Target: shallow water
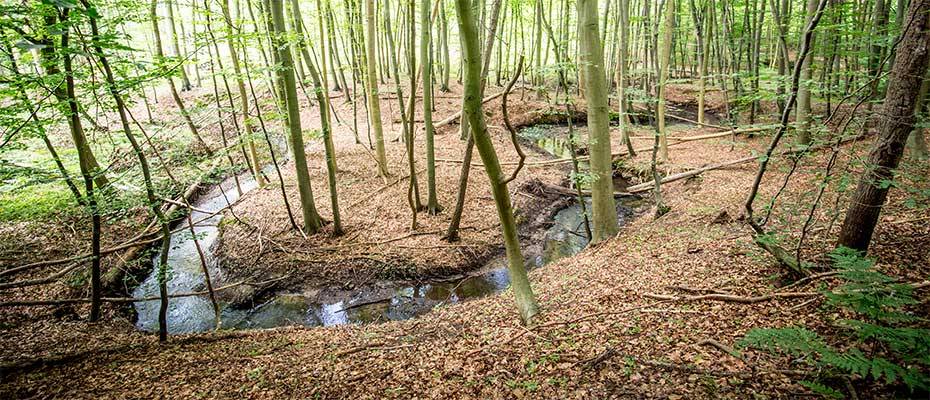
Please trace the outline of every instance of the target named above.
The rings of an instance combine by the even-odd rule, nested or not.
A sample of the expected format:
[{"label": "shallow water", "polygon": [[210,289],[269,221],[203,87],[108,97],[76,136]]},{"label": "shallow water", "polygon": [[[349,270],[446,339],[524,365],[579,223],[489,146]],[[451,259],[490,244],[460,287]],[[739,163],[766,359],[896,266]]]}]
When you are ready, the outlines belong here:
[{"label": "shallow water", "polygon": [[[447,281],[416,284],[388,281],[349,290],[327,289],[314,293],[279,293],[268,301],[250,309],[236,309],[227,304],[221,304],[222,327],[234,329],[252,329],[291,325],[324,326],[408,319],[423,314],[440,305],[454,303],[498,293],[509,287],[506,258],[498,257],[490,261],[474,275]],[[537,268],[579,252],[588,244],[580,205],[575,203],[557,212],[545,234],[541,253],[526,255],[528,269]],[[205,284],[200,260],[189,230],[185,229],[173,235],[169,255],[168,293],[178,293],[204,290]],[[169,301],[168,320],[169,333],[188,333],[214,329],[215,318],[212,306],[207,296],[173,298]],[[219,282],[223,271],[217,264],[212,251],[218,239],[221,216],[217,215],[195,225],[197,238],[206,255],[212,279]],[[195,208],[214,213],[240,197],[235,187],[226,181],[194,203]],[[156,331],[159,301],[135,302],[138,329]],[[134,297],[158,296],[157,275],[154,271],[133,293]],[[623,226],[633,215],[634,203],[619,201],[618,206],[619,223]],[[558,156],[569,155],[555,151],[568,145],[556,138],[550,138],[546,149]],[[243,192],[253,189],[256,184],[250,179],[240,178]],[[192,215],[195,222],[208,216],[196,210]]]}]

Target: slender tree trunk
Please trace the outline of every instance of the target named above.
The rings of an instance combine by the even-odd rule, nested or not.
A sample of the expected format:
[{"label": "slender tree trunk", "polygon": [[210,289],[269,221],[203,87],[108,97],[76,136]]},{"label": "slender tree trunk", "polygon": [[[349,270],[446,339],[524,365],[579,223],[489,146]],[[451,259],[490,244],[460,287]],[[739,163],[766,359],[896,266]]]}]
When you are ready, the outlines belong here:
[{"label": "slender tree trunk", "polygon": [[[178,92],[172,77],[169,74],[166,78],[172,96],[191,133],[197,141],[200,146],[204,148],[209,155],[212,155],[212,151],[200,135],[187,110]],[[164,64],[165,58],[159,25],[159,19],[157,13],[157,8],[158,0],[152,0],[150,4],[150,17],[152,22],[152,26],[155,39],[155,54],[156,62],[160,64]]]},{"label": "slender tree trunk", "polygon": [[675,29],[676,4],[677,0],[665,0],[666,9],[664,15],[664,25],[662,37],[661,52],[659,56],[659,63],[658,101],[656,114],[659,132],[659,159],[663,162],[668,161],[668,154],[667,133],[665,116],[666,110],[666,99],[667,83],[669,76],[670,62],[673,37]]},{"label": "slender tree trunk", "polygon": [[[100,252],[101,222],[97,200],[94,191],[93,171],[81,162],[81,171],[84,182],[86,198],[92,222],[92,230],[91,288],[92,296],[90,316],[90,321],[97,321],[100,316],[102,288],[100,278]],[[64,54],[63,61],[65,80],[65,97],[67,104],[69,129],[74,132],[73,137],[83,137],[84,135],[79,115],[72,63],[72,54],[68,53]],[[70,28],[67,27],[69,23],[69,9],[65,8],[60,12],[60,20],[66,27],[61,35],[61,51],[69,51]]]},{"label": "slender tree trunk", "polygon": [[593,243],[613,238],[619,231],[615,201],[613,195],[611,144],[609,122],[608,89],[603,66],[603,49],[598,28],[598,13],[597,0],[578,0],[578,19],[581,53],[581,64],[584,71],[582,75],[585,80],[588,121],[588,147],[591,158],[591,172],[595,179],[592,185]]},{"label": "slender tree trunk", "polygon": [[517,307],[524,324],[531,325],[539,311],[527,275],[517,235],[517,228],[512,209],[510,197],[493,144],[486,127],[482,107],[481,82],[483,78],[481,71],[481,57],[478,46],[478,35],[472,10],[467,0],[454,0],[458,14],[459,28],[464,41],[465,83],[465,94],[466,101],[465,114],[471,122],[471,133],[486,170],[498,212],[508,260],[508,269]]},{"label": "slender tree trunk", "polygon": [[378,82],[377,63],[377,56],[375,44],[376,36],[376,18],[375,14],[374,0],[364,0],[365,4],[367,37],[366,39],[367,77],[369,126],[374,131],[376,156],[378,167],[378,174],[386,180],[389,175],[385,149],[381,116]]},{"label": "slender tree trunk", "polygon": [[[464,156],[464,161],[460,173],[457,201],[447,233],[445,237],[450,243],[458,240],[458,230],[465,204],[464,205],[465,196],[467,189],[475,138],[464,130],[468,126],[469,118],[464,118],[464,111],[467,109],[464,103],[468,100],[466,96],[463,96],[463,116],[461,119],[462,134],[466,140],[466,148]],[[501,0],[495,0],[492,6],[492,14],[489,29],[489,35],[485,43],[484,50],[483,64],[481,68],[481,79],[479,87],[479,98],[483,98],[490,62],[490,55],[493,50],[497,28],[497,18],[502,2]],[[460,35],[463,51],[463,55],[465,46],[464,38]],[[466,60],[462,58],[463,66]]]},{"label": "slender tree trunk", "polygon": [[[882,65],[881,63],[884,52],[888,18],[889,11],[885,0],[876,0],[874,5],[872,18],[871,43],[868,61],[868,78],[871,79],[869,86],[871,100],[879,97],[879,84],[881,80],[878,78],[882,71]],[[865,128],[867,129],[874,123],[872,113],[874,102],[870,100],[866,105],[866,121]]]},{"label": "slender tree trunk", "polygon": [[[925,129],[919,126],[915,126],[908,138],[907,143],[907,147],[913,157],[920,161],[928,159],[928,151],[926,142],[924,137]],[[928,92],[930,92],[930,72],[924,76],[919,90],[917,111],[916,111],[918,122],[927,121],[928,99]]]},{"label": "slender tree trunk", "polygon": [[[110,64],[99,44],[100,35],[96,20],[96,12],[90,12],[93,8],[87,0],[82,0],[82,4],[88,11],[91,32],[94,39],[94,51],[104,71],[108,90],[115,101],[122,129],[131,146],[140,164],[148,202],[160,225],[163,243],[160,256],[160,262],[157,268],[160,278],[165,275],[167,255],[167,250],[170,246],[171,236],[169,225],[169,220],[162,211],[162,204],[155,192],[148,161],[141,147],[132,132],[126,106],[118,87]],[[164,342],[167,338],[167,327],[166,316],[160,315],[159,331],[160,335],[160,341]],[[213,304],[217,305],[208,273],[205,268],[206,281]],[[167,309],[167,296],[163,295],[161,299],[163,308]],[[159,279],[160,287],[166,285],[166,280]],[[162,293],[167,294],[166,288]],[[99,244],[96,252],[99,252]]]},{"label": "slender tree trunk", "polygon": [[284,93],[284,99],[286,104],[289,135],[297,177],[304,226],[304,230],[308,233],[316,233],[323,225],[315,206],[302,135],[299,107],[297,96],[297,85],[295,77],[293,59],[289,48],[286,44],[286,25],[284,17],[282,0],[264,0],[270,2],[269,7],[273,21],[274,29],[273,38],[278,56],[279,65],[277,71],[278,80],[283,81]]},{"label": "slender tree trunk", "polygon": [[[37,112],[31,117],[35,122],[38,135],[40,136],[54,162],[66,185],[72,193],[77,203],[82,206],[86,205],[82,195],[60,157],[52,142],[48,137],[46,129]],[[14,85],[16,89],[18,96],[27,109],[34,109],[35,107],[22,83],[25,79],[20,72],[12,47],[8,42],[4,41],[3,43],[10,62],[10,70],[15,80]]]},{"label": "slender tree trunk", "polygon": [[[108,186],[109,181],[99,164],[91,148],[83,129],[69,129],[77,152],[80,167],[91,171],[91,177],[99,189]],[[43,40],[44,47],[39,50],[40,62],[47,76],[56,76],[61,74],[59,63],[62,57],[56,52],[57,44],[50,39]],[[65,89],[59,86],[53,89],[53,94],[57,102],[57,106],[64,116],[70,113],[67,105],[68,97]],[[44,21],[50,30],[57,22],[56,17],[47,16]]]},{"label": "slender tree trunk", "polygon": [[[243,151],[248,153],[247,161],[251,167],[250,169],[260,189],[267,183],[261,172],[261,167],[259,163],[257,148],[252,137],[253,132],[253,128],[250,116],[250,109],[248,97],[246,90],[237,49],[235,45],[238,28],[234,26],[231,14],[228,0],[222,0],[220,3],[225,24],[226,40],[235,76],[237,89],[240,99],[241,114],[243,119],[243,125],[245,133],[245,137],[239,137],[240,142],[243,146]],[[243,45],[243,51],[247,50]]]},{"label": "slender tree trunk", "polygon": [[432,119],[432,60],[430,48],[431,26],[430,8],[431,0],[421,0],[421,32],[420,53],[423,73],[422,77],[423,95],[422,111],[424,120],[424,129],[426,141],[427,179],[428,197],[427,210],[430,215],[437,215],[442,209],[438,201],[436,186],[436,174],[434,140],[434,129]]},{"label": "slender tree trunk", "polygon": [[[811,141],[811,101],[810,82],[812,78],[811,63],[813,56],[813,49],[811,49],[811,56],[806,58],[802,63],[800,79],[800,86],[798,90],[797,111],[796,119],[797,123],[796,129],[797,143],[801,145],[808,145]],[[808,0],[807,5],[807,14],[806,21],[810,21],[817,9],[819,0]],[[812,47],[816,42],[816,35],[811,41]]]},{"label": "slender tree trunk", "polygon": [[635,158],[636,153],[633,147],[628,130],[629,116],[627,112],[628,106],[628,101],[626,89],[629,84],[629,80],[627,68],[629,63],[628,59],[630,46],[629,29],[629,0],[619,0],[618,18],[619,40],[617,63],[617,74],[618,118],[618,125],[621,136],[621,143],[626,145],[628,153]]},{"label": "slender tree trunk", "polygon": [[451,74],[451,68],[449,48],[448,39],[449,41],[448,28],[448,19],[446,13],[444,0],[440,1],[440,16],[441,42],[442,66],[443,64],[440,91],[445,92],[450,92],[450,87],[449,86]]},{"label": "slender tree trunk", "polygon": [[[328,82],[326,67],[326,49],[322,49],[321,53],[323,58],[320,65],[323,69],[318,74],[313,65],[309,65],[311,77],[314,83],[316,96],[320,104],[321,126],[324,144],[328,182],[333,219],[333,236],[341,236],[343,232],[338,202],[336,174],[338,170],[334,145],[332,138],[332,125],[329,118],[331,106],[327,90]],[[321,43],[325,42],[324,24],[322,15],[318,12],[318,21]],[[297,0],[292,0],[293,8],[296,14],[299,9]],[[326,1],[328,6],[328,0],[317,0],[318,9],[323,9],[322,1]],[[334,26],[328,26],[331,31]],[[339,75],[334,75],[337,80]],[[328,37],[332,38],[331,32]]]},{"label": "slender tree trunk", "polygon": [[181,64],[179,68],[182,80],[182,90],[184,91],[191,90],[192,87],[186,70],[185,56],[181,51],[179,43],[179,37],[177,33],[176,22],[174,11],[174,2],[171,0],[166,0],[166,6],[168,13],[168,21],[170,25],[170,29],[169,30],[171,38],[171,43],[174,56],[181,60]]}]

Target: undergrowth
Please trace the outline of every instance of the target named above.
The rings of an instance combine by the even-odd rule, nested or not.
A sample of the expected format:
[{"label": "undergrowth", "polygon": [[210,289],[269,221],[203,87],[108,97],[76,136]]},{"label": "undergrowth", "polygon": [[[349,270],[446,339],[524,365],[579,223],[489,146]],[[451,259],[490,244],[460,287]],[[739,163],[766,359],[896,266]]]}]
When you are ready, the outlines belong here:
[{"label": "undergrowth", "polygon": [[[890,384],[904,383],[912,393],[930,390],[930,378],[927,373],[930,363],[930,330],[919,326],[928,321],[908,311],[907,307],[920,304],[911,285],[899,283],[896,279],[874,269],[874,261],[849,248],[840,248],[829,254],[844,283],[835,289],[823,292],[827,299],[828,307],[851,314],[851,318],[839,321],[836,327],[848,340],[842,348],[828,343],[820,334],[803,326],[769,329],[755,329],[749,332],[741,342],[741,346],[792,356],[825,372],[820,376],[870,379]],[[842,397],[842,393],[830,386],[828,380],[799,382],[815,392],[828,397]]]}]

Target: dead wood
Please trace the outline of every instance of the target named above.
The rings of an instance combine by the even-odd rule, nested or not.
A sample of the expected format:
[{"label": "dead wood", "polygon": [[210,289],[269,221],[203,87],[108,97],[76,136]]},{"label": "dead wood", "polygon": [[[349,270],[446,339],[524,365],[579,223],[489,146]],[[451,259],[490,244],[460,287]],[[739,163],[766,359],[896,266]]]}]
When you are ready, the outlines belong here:
[{"label": "dead wood", "polygon": [[[0,302],[0,307],[29,306],[43,306],[89,303],[93,300],[89,298],[75,298],[71,299],[37,300]],[[141,298],[121,297],[107,297],[101,298],[101,301],[111,303],[131,303],[145,301],[153,301],[160,300],[161,296],[150,296]],[[212,291],[216,292],[244,285],[253,286],[264,286],[285,279],[287,276],[277,278],[257,283],[251,283],[242,281],[216,288]],[[209,294],[209,291],[192,292],[173,294],[168,295],[168,298],[177,298],[201,296]]]},{"label": "dead wood", "polygon": [[744,360],[741,354],[733,348],[718,341],[712,338],[708,338],[701,341],[697,343],[697,346],[708,346],[713,347],[731,356],[739,359]]},{"label": "dead wood", "polygon": [[649,293],[644,294],[643,297],[652,299],[676,302],[716,301],[746,304],[753,304],[783,298],[803,298],[821,295],[819,292],[786,292],[782,293],[774,293],[766,295],[749,297],[740,296],[729,294],[714,294],[687,296],[682,296],[668,295]]}]

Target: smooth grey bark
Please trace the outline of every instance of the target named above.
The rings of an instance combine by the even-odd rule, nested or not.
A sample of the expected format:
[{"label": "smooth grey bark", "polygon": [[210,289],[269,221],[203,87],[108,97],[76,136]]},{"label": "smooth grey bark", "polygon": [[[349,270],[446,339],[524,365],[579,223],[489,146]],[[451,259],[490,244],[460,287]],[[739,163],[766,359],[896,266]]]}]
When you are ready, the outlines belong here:
[{"label": "smooth grey bark", "polygon": [[590,154],[590,170],[595,179],[591,186],[593,223],[592,242],[597,243],[611,238],[617,234],[619,230],[615,201],[613,195],[611,144],[609,121],[608,90],[604,68],[603,49],[598,28],[598,14],[597,0],[577,0],[578,18],[582,75],[585,82],[588,124],[588,146]]},{"label": "smooth grey bark", "polygon": [[522,322],[530,326],[539,312],[527,275],[517,233],[517,228],[511,204],[510,195],[504,180],[500,164],[486,125],[482,108],[481,86],[484,78],[481,71],[481,57],[478,45],[478,34],[472,10],[467,0],[455,0],[456,9],[459,16],[458,23],[464,45],[465,83],[465,114],[471,123],[471,133],[489,179],[498,212],[508,260],[508,270],[516,303]]}]

